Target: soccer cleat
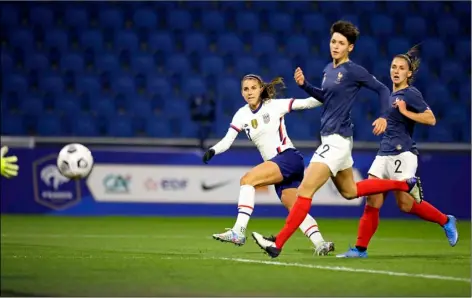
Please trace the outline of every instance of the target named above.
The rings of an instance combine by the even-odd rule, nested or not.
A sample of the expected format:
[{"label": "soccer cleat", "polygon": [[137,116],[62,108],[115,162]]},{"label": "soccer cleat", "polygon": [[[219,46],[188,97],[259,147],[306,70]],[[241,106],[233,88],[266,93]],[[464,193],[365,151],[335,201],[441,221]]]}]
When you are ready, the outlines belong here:
[{"label": "soccer cleat", "polygon": [[325,256],[329,254],[329,252],[333,252],[335,249],[334,243],[332,242],[324,242],[314,248],[314,254],[318,256]]},{"label": "soccer cleat", "polygon": [[253,231],[252,236],[258,246],[267,253],[270,257],[275,258],[281,253],[281,249],[278,249],[275,244],[276,243],[267,239],[271,237],[265,237],[258,233],[254,232]]},{"label": "soccer cleat", "polygon": [[355,247],[349,247],[349,250],[345,253],[336,255],[337,258],[367,258],[367,251],[362,252],[360,251]]},{"label": "soccer cleat", "polygon": [[417,203],[421,203],[423,200],[423,191],[420,178],[418,177],[413,177],[406,180],[406,182],[409,186],[409,190],[408,192],[410,193]]},{"label": "soccer cleat", "polygon": [[236,232],[231,229],[226,229],[227,231],[223,233],[219,234],[213,234],[213,238],[222,242],[227,242],[232,243],[238,246],[241,246],[245,244],[246,240],[245,234],[241,234]]},{"label": "soccer cleat", "polygon": [[443,226],[445,233],[451,247],[453,247],[457,244],[459,236],[458,229],[457,231],[456,223],[457,221],[455,217],[451,215],[447,215],[448,219],[447,223]]}]

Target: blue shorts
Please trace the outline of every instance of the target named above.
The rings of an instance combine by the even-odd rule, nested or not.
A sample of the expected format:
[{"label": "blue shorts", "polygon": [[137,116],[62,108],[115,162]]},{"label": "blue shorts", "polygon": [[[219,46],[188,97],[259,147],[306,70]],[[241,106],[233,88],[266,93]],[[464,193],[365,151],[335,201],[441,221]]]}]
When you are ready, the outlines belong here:
[{"label": "blue shorts", "polygon": [[283,181],[279,183],[274,185],[277,194],[280,200],[283,189],[294,188],[298,188],[298,187],[303,179],[304,175],[305,168],[303,156],[299,151],[295,149],[290,148],[287,149],[270,160],[278,165],[283,177]]}]

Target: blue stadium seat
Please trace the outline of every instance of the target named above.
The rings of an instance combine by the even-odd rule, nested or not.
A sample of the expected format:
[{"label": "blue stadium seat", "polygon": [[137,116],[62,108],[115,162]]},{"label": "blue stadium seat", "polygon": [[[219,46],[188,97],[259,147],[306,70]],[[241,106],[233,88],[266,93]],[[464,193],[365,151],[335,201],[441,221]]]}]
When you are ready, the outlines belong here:
[{"label": "blue stadium seat", "polygon": [[115,49],[117,52],[121,52],[122,50],[126,50],[130,51],[131,54],[134,54],[138,49],[138,38],[136,34],[132,31],[117,31],[115,35]]},{"label": "blue stadium seat", "polygon": [[316,57],[317,58],[312,58],[308,59],[306,65],[306,69],[304,69],[304,74],[307,80],[308,80],[313,84],[317,85],[321,84],[321,80],[318,82],[319,81],[311,81],[312,77],[313,78],[321,79],[321,78],[323,70],[329,62],[328,60],[324,60]]},{"label": "blue stadium seat", "polygon": [[65,95],[65,96],[58,97],[56,98],[54,106],[55,106],[55,110],[62,113],[67,117],[73,116],[74,115],[80,113],[81,109],[79,101],[79,99],[75,97],[69,95]]},{"label": "blue stadium seat", "polygon": [[168,96],[171,92],[171,86],[166,78],[154,77],[148,81],[147,88],[147,93],[151,95],[159,95],[163,97],[164,97]]},{"label": "blue stadium seat", "polygon": [[64,135],[63,128],[62,130],[63,125],[62,124],[59,116],[55,114],[49,113],[38,118],[37,129],[37,133],[42,136],[60,136]]},{"label": "blue stadium seat", "polygon": [[116,30],[121,29],[123,26],[124,22],[122,14],[120,10],[118,9],[108,9],[104,10],[100,10],[99,13],[99,23],[100,27],[105,28],[110,28]]},{"label": "blue stadium seat", "polygon": [[84,61],[82,56],[78,54],[69,54],[61,57],[61,63],[60,61],[62,71],[72,71],[76,73],[82,73],[84,70]]},{"label": "blue stadium seat", "polygon": [[205,31],[212,32],[224,32],[226,28],[225,24],[225,20],[224,16],[221,12],[217,11],[206,11],[202,16],[202,26]]},{"label": "blue stadium seat", "polygon": [[233,33],[227,33],[219,36],[217,43],[217,47],[220,54],[222,54],[222,55],[231,53],[232,54],[238,54],[243,52],[243,45],[241,41],[237,35]]},{"label": "blue stadium seat", "polygon": [[131,77],[126,75],[122,75],[122,76],[116,78],[113,82],[112,88],[115,93],[116,94],[121,93],[127,96],[131,96],[135,92],[135,88],[134,81]]},{"label": "blue stadium seat", "polygon": [[64,86],[62,78],[60,76],[56,76],[50,75],[52,76],[40,77],[39,83],[39,87],[41,91],[45,93],[48,92],[57,95],[63,92],[64,90]]},{"label": "blue stadium seat", "polygon": [[134,100],[128,103],[128,112],[134,115],[146,118],[151,117],[152,113],[152,107],[151,102],[150,100],[142,99],[135,100],[137,99]]},{"label": "blue stadium seat", "polygon": [[101,32],[97,30],[86,30],[88,31],[83,31],[80,35],[80,44],[83,49],[91,49],[96,53],[102,51],[103,47],[103,40]]},{"label": "blue stadium seat", "polygon": [[383,3],[386,5],[386,10],[389,14],[393,16],[397,14],[409,14],[411,10],[411,3],[407,1],[387,1]]},{"label": "blue stadium seat", "polygon": [[471,11],[471,3],[468,1],[451,1],[450,3],[452,6],[452,10],[454,14],[461,15],[469,15],[470,17]]},{"label": "blue stadium seat", "polygon": [[280,76],[284,77],[285,80],[290,79],[293,77],[293,73],[295,69],[295,68],[292,61],[288,58],[277,58],[279,59],[273,61],[271,65],[271,73],[275,76]]},{"label": "blue stadium seat", "polygon": [[218,91],[219,97],[224,98],[233,96],[235,94],[240,94],[240,81],[234,78],[224,78],[218,81]]},{"label": "blue stadium seat", "polygon": [[303,29],[308,32],[313,32],[319,34],[324,34],[328,33],[329,29],[329,25],[324,15],[319,13],[312,13],[310,14],[306,14],[302,16]]},{"label": "blue stadium seat", "polygon": [[83,119],[79,121],[75,121],[72,127],[72,134],[81,137],[95,137],[99,136],[99,132],[96,126],[96,122],[91,120],[93,119],[85,120],[87,119]]},{"label": "blue stadium seat", "polygon": [[116,107],[115,102],[111,97],[107,96],[99,96],[95,97],[92,97],[90,101],[90,108],[98,117],[102,117],[109,118],[116,114]]},{"label": "blue stadium seat", "polygon": [[430,128],[428,141],[431,142],[454,142],[454,138],[452,133],[450,132],[452,131],[449,126],[446,122],[438,121],[438,122],[435,126]]},{"label": "blue stadium seat", "polygon": [[407,39],[400,37],[397,37],[389,39],[388,44],[388,57],[392,59],[393,59],[396,55],[405,53],[414,45],[411,45]]},{"label": "blue stadium seat", "polygon": [[53,11],[43,6],[38,6],[30,8],[29,13],[29,18],[30,24],[34,27],[50,28],[53,26],[54,18]]},{"label": "blue stadium seat", "polygon": [[20,106],[22,113],[27,116],[37,116],[42,114],[43,110],[43,101],[38,98],[30,97],[22,100]]},{"label": "blue stadium seat", "polygon": [[66,31],[59,29],[55,29],[51,31],[47,31],[45,37],[45,44],[47,49],[56,48],[58,49],[60,53],[62,53],[66,51],[68,47],[68,36],[66,32]]},{"label": "blue stadium seat", "polygon": [[393,22],[392,18],[386,15],[374,15],[371,19],[371,21],[370,26],[373,33],[378,37],[379,37],[392,34],[394,28],[393,26]]},{"label": "blue stadium seat", "polygon": [[242,77],[243,76],[247,74],[257,74],[259,71],[260,67],[257,59],[251,56],[241,56],[236,59],[236,65],[235,63],[236,70],[236,74]]},{"label": "blue stadium seat", "polygon": [[189,73],[189,71],[190,67],[189,62],[185,55],[179,54],[175,54],[171,56],[166,60],[166,69],[167,73],[171,75],[174,74],[185,74]]},{"label": "blue stadium seat", "polygon": [[224,64],[223,60],[220,56],[214,55],[210,55],[212,56],[207,56],[203,57],[201,61],[200,68],[201,71],[204,76],[213,75],[220,75],[224,70]]},{"label": "blue stadium seat", "polygon": [[17,136],[24,135],[26,134],[26,130],[24,126],[23,120],[21,115],[16,114],[4,113],[2,110],[2,115],[1,120],[2,118],[1,134],[4,135]]},{"label": "blue stadium seat", "polygon": [[468,40],[464,39],[466,40],[459,40],[454,42],[454,53],[455,57],[459,58],[461,62],[466,62],[464,63],[470,64],[471,58],[471,43],[470,39]]},{"label": "blue stadium seat", "polygon": [[180,99],[171,97],[166,100],[165,105],[165,112],[166,116],[171,117],[177,117],[183,120],[190,117],[189,112],[189,104],[187,101]]},{"label": "blue stadium seat", "polygon": [[195,95],[200,95],[205,94],[206,90],[206,86],[204,81],[199,77],[189,77],[184,83],[183,87],[183,91],[186,95],[190,96]]},{"label": "blue stadium seat", "polygon": [[96,59],[96,67],[97,71],[102,72],[106,71],[115,73],[119,72],[120,67],[119,64],[118,60],[116,56],[112,54],[103,54]]},{"label": "blue stadium seat", "polygon": [[424,41],[422,45],[422,51],[421,53],[423,58],[427,60],[443,59],[446,53],[446,50],[444,44],[441,40],[434,38],[429,38]]},{"label": "blue stadium seat", "polygon": [[382,59],[381,61],[380,59],[375,62],[374,67],[372,73],[379,81],[384,82],[390,82],[390,72],[391,60]]},{"label": "blue stadium seat", "polygon": [[192,24],[191,14],[187,11],[183,10],[171,10],[167,15],[167,28],[170,30],[184,30],[189,29]]},{"label": "blue stadium seat", "polygon": [[378,55],[378,46],[376,41],[372,37],[365,35],[366,36],[361,36],[355,45],[354,55],[357,57],[364,58],[376,59]]},{"label": "blue stadium seat", "polygon": [[64,22],[69,26],[74,28],[83,29],[87,28],[89,24],[89,20],[87,11],[83,8],[67,8],[65,12],[64,18]]},{"label": "blue stadium seat", "polygon": [[259,19],[256,13],[249,11],[246,11],[236,14],[236,27],[239,32],[255,31],[255,32],[259,31]]},{"label": "blue stadium seat", "polygon": [[117,115],[109,119],[106,123],[106,129],[107,135],[117,137],[131,137],[135,134],[134,133],[132,129],[131,120],[127,115],[119,116],[121,115]]},{"label": "blue stadium seat", "polygon": [[293,21],[292,17],[289,14],[277,12],[270,15],[269,16],[269,25],[271,29],[271,31],[283,33],[288,33],[292,31]]},{"label": "blue stadium seat", "polygon": [[171,137],[169,122],[161,117],[150,117],[146,123],[146,135],[150,137],[164,138],[168,138]]},{"label": "blue stadium seat", "polygon": [[471,103],[471,88],[470,81],[469,83],[463,84],[460,89],[459,92],[459,97],[461,102],[464,103]]},{"label": "blue stadium seat", "polygon": [[148,42],[148,46],[151,52],[162,51],[165,55],[172,53],[174,50],[174,42],[173,37],[170,33],[166,32],[157,32],[150,35],[149,38]]},{"label": "blue stadium seat", "polygon": [[459,23],[459,22],[456,17],[450,16],[444,16],[446,17],[442,17],[437,20],[437,30],[439,34],[440,37],[445,38],[454,38],[459,36],[460,34],[461,29]]},{"label": "blue stadium seat", "polygon": [[309,56],[309,52],[310,46],[309,42],[307,38],[301,35],[292,35],[292,36],[288,38],[286,48],[287,46],[287,54],[291,57],[299,56],[304,59]]},{"label": "blue stadium seat", "polygon": [[359,28],[361,23],[359,19],[359,16],[352,14],[344,14],[340,19],[349,21],[353,23],[353,24]]},{"label": "blue stadium seat", "polygon": [[444,7],[443,3],[438,1],[438,2],[433,1],[428,3],[429,2],[417,1],[419,2],[415,2],[418,6],[419,11],[423,14],[426,15],[437,16],[443,13],[444,13]]},{"label": "blue stadium seat", "polygon": [[424,39],[425,36],[427,32],[427,27],[425,19],[420,16],[408,16],[405,18],[405,22],[403,28],[403,32],[409,37],[411,41],[415,44]]},{"label": "blue stadium seat", "polygon": [[26,69],[31,70],[36,70],[40,71],[45,72],[49,69],[49,63],[48,58],[44,55],[40,53],[34,53],[36,54],[28,55],[26,58],[25,65]]},{"label": "blue stadium seat", "polygon": [[134,25],[138,28],[143,28],[152,29],[156,28],[157,24],[157,17],[153,10],[147,9],[137,9],[133,15],[133,19]]},{"label": "blue stadium seat", "polygon": [[1,55],[1,69],[3,73],[10,73],[14,68],[14,63],[13,59],[9,54],[2,52]]},{"label": "blue stadium seat", "polygon": [[2,83],[2,88],[6,93],[11,92],[16,92],[20,97],[24,95],[28,89],[28,84],[26,78],[21,75],[17,75],[11,74],[13,75],[6,76],[2,78],[2,82],[4,79],[4,83]]},{"label": "blue stadium seat", "polygon": [[428,86],[428,87],[423,94],[425,100],[431,107],[434,113],[440,113],[445,110],[447,104],[450,100],[450,95],[448,89],[443,85],[439,83],[435,83]]},{"label": "blue stadium seat", "polygon": [[99,93],[101,87],[98,78],[93,76],[81,76],[77,78],[76,87],[77,91],[81,94],[86,94],[95,95]]},{"label": "blue stadium seat", "polygon": [[14,5],[4,4],[2,2],[2,6],[0,18],[0,22],[1,26],[12,27],[16,27],[19,23],[19,12]]},{"label": "blue stadium seat", "polygon": [[32,50],[34,47],[34,40],[32,32],[27,29],[17,29],[11,32],[9,41],[12,47],[15,48],[19,48],[23,50],[28,51]]},{"label": "blue stadium seat", "polygon": [[275,53],[277,48],[276,41],[274,37],[272,35],[268,34],[263,34],[259,35],[255,35],[253,38],[253,51],[256,55],[267,54]]},{"label": "blue stadium seat", "polygon": [[447,60],[442,62],[441,67],[440,77],[442,82],[448,83],[453,80],[456,80],[464,75],[464,71],[461,64],[460,63],[455,61],[456,60]]},{"label": "blue stadium seat", "polygon": [[134,74],[138,74],[139,73],[148,75],[149,74],[154,70],[154,60],[152,56],[151,55],[143,54],[138,54],[134,56],[133,55],[131,62],[131,67]]},{"label": "blue stadium seat", "polygon": [[207,40],[205,34],[196,32],[195,32],[185,35],[184,44],[185,53],[188,54],[196,53],[200,55],[201,55],[207,51]]},{"label": "blue stadium seat", "polygon": [[345,4],[342,2],[331,1],[328,1],[324,2],[320,2],[319,4],[319,8],[323,14],[340,14],[344,9]]}]

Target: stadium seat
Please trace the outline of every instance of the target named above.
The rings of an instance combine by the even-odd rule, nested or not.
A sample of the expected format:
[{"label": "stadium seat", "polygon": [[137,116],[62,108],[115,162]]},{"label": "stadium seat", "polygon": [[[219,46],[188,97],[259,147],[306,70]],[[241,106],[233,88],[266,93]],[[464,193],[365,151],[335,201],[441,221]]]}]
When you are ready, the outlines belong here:
[{"label": "stadium seat", "polygon": [[279,33],[287,33],[287,34],[292,31],[293,21],[292,17],[289,14],[277,12],[270,15],[269,16],[269,25],[272,31]]},{"label": "stadium seat", "polygon": [[69,54],[65,56],[62,56],[61,61],[61,68],[63,72],[68,71],[72,71],[76,73],[82,73],[84,70],[84,61],[81,55],[75,54]]},{"label": "stadium seat", "polygon": [[126,115],[120,116],[118,115],[113,117],[106,122],[106,131],[107,135],[115,137],[131,137],[134,135],[134,131],[132,130],[131,119]]},{"label": "stadium seat", "polygon": [[139,43],[138,42],[138,38],[136,34],[132,31],[118,31],[115,35],[115,50],[119,53],[124,50],[128,50],[132,55],[136,53],[137,52]]},{"label": "stadium seat", "polygon": [[189,12],[184,10],[171,10],[167,15],[167,28],[170,30],[184,30],[189,29],[192,24],[192,21],[191,16]]},{"label": "stadium seat", "polygon": [[30,97],[22,100],[20,106],[22,113],[27,116],[37,116],[42,114],[43,110],[43,103],[41,99],[32,97]]},{"label": "stadium seat", "polygon": [[171,86],[166,78],[153,77],[148,81],[147,90],[148,94],[153,95],[151,96],[158,95],[164,97],[168,96],[171,92]]},{"label": "stadium seat", "polygon": [[19,136],[24,135],[26,134],[26,130],[24,126],[23,120],[21,115],[15,114],[5,113],[2,109],[2,115],[1,119],[2,127],[2,134],[6,135],[15,136]]},{"label": "stadium seat", "polygon": [[356,42],[354,54],[357,57],[362,58],[360,59],[365,58],[376,59],[378,55],[378,47],[377,43],[374,38],[371,37],[366,35],[367,36],[361,36],[357,42]]},{"label": "stadium seat", "polygon": [[427,15],[437,16],[443,13],[444,13],[444,7],[442,2],[431,2],[429,3],[425,2],[419,1],[414,3],[418,5],[418,9],[422,14]]},{"label": "stadium seat", "polygon": [[242,56],[237,58],[235,67],[236,71],[236,74],[241,77],[247,74],[258,74],[259,68],[260,70],[259,64],[257,59],[250,56]]},{"label": "stadium seat", "polygon": [[288,38],[286,48],[287,54],[291,57],[299,56],[303,59],[307,58],[309,55],[310,44],[307,38],[301,35],[293,35]]},{"label": "stadium seat", "polygon": [[58,49],[60,53],[64,53],[67,50],[68,46],[68,36],[66,32],[66,31],[59,29],[55,29],[51,31],[47,31],[45,35],[45,45],[47,49],[56,48]]},{"label": "stadium seat", "polygon": [[394,27],[393,26],[393,22],[392,18],[386,15],[374,15],[371,19],[371,21],[370,26],[373,33],[377,38],[387,36],[392,34],[393,32]]},{"label": "stadium seat", "polygon": [[406,39],[401,37],[397,37],[395,38],[389,39],[388,44],[388,57],[391,59],[397,55],[406,53],[413,45],[409,43],[410,42]]},{"label": "stadium seat", "polygon": [[56,112],[62,113],[67,117],[74,115],[79,113],[81,109],[80,106],[79,99],[69,95],[65,96],[57,97],[54,104]]},{"label": "stadium seat", "polygon": [[80,35],[79,40],[80,38],[80,44],[83,49],[91,49],[96,53],[102,51],[103,47],[103,39],[101,34],[100,31],[96,30],[86,30],[88,31],[83,31]]},{"label": "stadium seat", "polygon": [[135,87],[133,78],[127,75],[123,75],[118,77],[113,81],[112,86],[113,91],[117,94],[121,93],[129,97],[133,95],[135,91]]},{"label": "stadium seat", "polygon": [[63,125],[62,124],[59,116],[55,114],[49,113],[38,118],[37,129],[37,131],[38,135],[45,136],[61,136],[64,134],[62,129]]},{"label": "stadium seat", "polygon": [[39,87],[41,91],[45,93],[49,92],[56,95],[61,94],[64,90],[64,84],[62,79],[60,76],[56,76],[50,75],[52,76],[40,77],[39,83]]},{"label": "stadium seat", "polygon": [[225,20],[224,16],[221,12],[217,11],[206,11],[202,16],[202,26],[205,31],[212,32],[225,32],[226,27],[225,24]]},{"label": "stadium seat", "polygon": [[441,81],[445,82],[443,83],[448,83],[452,81],[452,80],[456,80],[464,75],[464,71],[461,64],[460,63],[453,60],[446,60],[441,63],[441,68],[440,75]]},{"label": "stadium seat", "polygon": [[149,50],[153,53],[160,51],[165,55],[167,55],[173,52],[174,50],[174,43],[173,36],[170,34],[166,32],[158,32],[151,34],[149,37],[148,44]]},{"label": "stadium seat", "polygon": [[436,24],[437,26],[437,33],[438,31],[440,37],[445,38],[455,38],[460,35],[460,29],[461,29],[458,21],[456,17],[450,16],[446,16],[438,19]]},{"label": "stadium seat", "polygon": [[92,97],[90,104],[91,111],[92,111],[98,115],[96,116],[109,118],[116,114],[116,108],[115,103],[112,98],[99,96],[100,97]]},{"label": "stadium seat", "polygon": [[70,27],[75,28],[82,30],[87,28],[89,24],[89,17],[86,9],[82,8],[67,8],[65,12],[64,19],[65,24]]},{"label": "stadium seat", "polygon": [[[206,90],[206,86],[204,81],[199,77],[192,77],[187,79],[184,83],[183,88],[183,92],[188,96],[193,96],[205,94]],[[188,105],[187,108],[185,109],[188,109]]]},{"label": "stadium seat", "polygon": [[150,137],[165,138],[167,138],[171,137],[169,122],[161,117],[152,117],[147,119],[146,126],[146,135]]},{"label": "stadium seat", "polygon": [[15,29],[10,35],[9,40],[12,47],[21,49],[25,51],[31,51],[34,47],[34,40],[32,32],[27,29]]},{"label": "stadium seat", "polygon": [[471,57],[471,43],[470,39],[468,40],[459,40],[455,42],[454,43],[454,56],[460,59],[461,62],[464,62],[470,65]]},{"label": "stadium seat", "polygon": [[345,4],[342,2],[331,1],[327,1],[325,2],[321,2],[319,7],[322,13],[325,14],[341,14],[344,9]]},{"label": "stadium seat", "polygon": [[3,91],[7,93],[9,92],[13,92],[17,93],[21,97],[25,94],[28,89],[28,84],[26,78],[21,75],[13,75],[12,73],[12,75],[1,78],[4,83],[2,83],[2,87]]},{"label": "stadium seat", "polygon": [[236,27],[238,31],[242,33],[243,32],[259,31],[259,19],[257,14],[253,12],[247,11],[239,13],[236,16]]},{"label": "stadium seat", "polygon": [[308,32],[312,32],[316,34],[327,34],[329,30],[329,25],[324,15],[319,13],[313,13],[309,14],[305,14],[302,19],[303,28]]},{"label": "stadium seat", "polygon": [[423,58],[431,61],[432,60],[439,59],[439,60],[443,59],[446,53],[446,50],[444,44],[439,39],[431,38],[426,40],[425,40],[422,45],[422,57],[425,57]]},{"label": "stadium seat", "polygon": [[383,3],[386,5],[386,10],[389,14],[393,15],[400,14],[408,14],[411,10],[411,3],[407,1],[387,1]]},{"label": "stadium seat", "polygon": [[96,68],[100,73],[103,72],[109,72],[118,73],[120,68],[118,60],[116,56],[112,54],[103,54],[96,59]]},{"label": "stadium seat", "polygon": [[99,26],[103,28],[110,28],[114,30],[117,30],[122,28],[124,23],[123,17],[121,11],[117,9],[107,9],[105,10],[100,10],[99,13]]},{"label": "stadium seat", "polygon": [[275,53],[277,47],[275,38],[271,35],[267,34],[262,34],[260,35],[255,35],[253,38],[253,51],[256,55],[269,54]]},{"label": "stadium seat", "polygon": [[217,45],[218,51],[221,55],[230,54],[238,54],[243,52],[243,45],[241,41],[237,35],[233,33],[226,33],[228,34],[223,34],[218,38]]},{"label": "stadium seat", "polygon": [[83,119],[84,120],[78,121],[76,121],[72,127],[72,134],[81,137],[95,137],[99,136],[99,132],[96,126],[94,121],[87,121]]},{"label": "stadium seat", "polygon": [[36,54],[28,55],[26,58],[25,64],[25,68],[29,70],[35,70],[43,72],[46,72],[49,68],[49,63],[48,58],[44,55],[40,53],[34,53]]},{"label": "stadium seat", "polygon": [[153,10],[147,9],[137,9],[133,15],[133,21],[134,25],[138,28],[155,29],[157,26],[157,17]]},{"label": "stadium seat", "polygon": [[14,5],[2,4],[2,7],[0,17],[0,23],[2,27],[5,26],[7,27],[12,28],[16,27],[19,23],[19,12]]},{"label": "stadium seat", "polygon": [[435,126],[430,128],[429,136],[428,141],[433,142],[454,142],[454,138],[450,128],[445,122],[438,121],[438,122]]},{"label": "stadium seat", "polygon": [[427,27],[426,22],[423,17],[417,16],[408,16],[405,18],[405,22],[403,27],[403,31],[405,35],[409,37],[411,41],[415,44],[424,39],[425,36],[427,32]]},{"label": "stadium seat", "polygon": [[223,60],[220,56],[212,55],[210,56],[206,56],[201,59],[200,69],[202,73],[204,76],[215,75],[220,75],[224,70],[224,64]]},{"label": "stadium seat", "polygon": [[29,10],[29,20],[31,25],[35,27],[37,26],[46,29],[46,28],[50,28],[52,27],[54,22],[54,18],[53,11],[43,6],[34,6],[36,7],[31,7]]},{"label": "stadium seat", "polygon": [[184,42],[184,50],[186,54],[190,54],[195,53],[201,55],[207,51],[207,40],[205,35],[201,33],[194,32],[187,35],[186,36]]},{"label": "stadium seat", "polygon": [[190,69],[189,61],[188,60],[185,55],[179,54],[175,54],[171,56],[166,60],[166,70],[169,75],[178,74],[188,74]]}]

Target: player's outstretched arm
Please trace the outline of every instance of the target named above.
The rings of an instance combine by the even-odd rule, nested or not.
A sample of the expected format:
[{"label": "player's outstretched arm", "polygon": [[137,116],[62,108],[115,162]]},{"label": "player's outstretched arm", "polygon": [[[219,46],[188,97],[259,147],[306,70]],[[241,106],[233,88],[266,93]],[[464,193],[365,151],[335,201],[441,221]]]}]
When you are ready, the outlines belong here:
[{"label": "player's outstretched arm", "polygon": [[310,109],[318,107],[323,105],[323,103],[312,97],[308,97],[310,98],[302,99],[293,99],[293,101],[291,104],[291,109],[294,110],[299,110]]},{"label": "player's outstretched arm", "polygon": [[215,145],[209,149],[207,151],[204,155],[203,157],[203,161],[206,165],[207,164],[209,160],[210,160],[216,155],[224,152],[229,149],[236,138],[239,132],[234,126],[231,126],[228,130],[228,131],[224,138],[221,140]]},{"label": "player's outstretched arm", "polygon": [[322,89],[313,86],[307,81],[305,79],[303,72],[299,66],[295,71],[294,76],[294,78],[299,87],[301,88],[308,94],[317,100],[322,103],[324,102],[324,94]]},{"label": "player's outstretched arm", "polygon": [[1,176],[8,178],[16,177],[18,174],[19,166],[16,164],[18,159],[16,156],[11,156],[5,157],[8,151],[8,148],[9,147],[5,146],[1,148],[0,153],[0,172]]},{"label": "player's outstretched arm", "polygon": [[436,119],[433,112],[427,106],[424,112],[416,113],[408,110],[405,101],[401,100],[398,100],[393,103],[394,107],[398,108],[399,112],[406,117],[418,123],[434,126],[436,123]]}]

